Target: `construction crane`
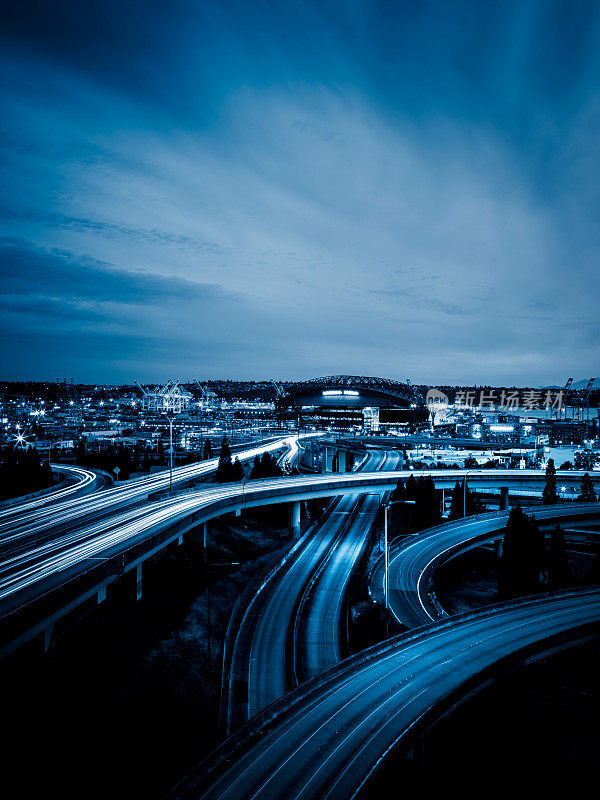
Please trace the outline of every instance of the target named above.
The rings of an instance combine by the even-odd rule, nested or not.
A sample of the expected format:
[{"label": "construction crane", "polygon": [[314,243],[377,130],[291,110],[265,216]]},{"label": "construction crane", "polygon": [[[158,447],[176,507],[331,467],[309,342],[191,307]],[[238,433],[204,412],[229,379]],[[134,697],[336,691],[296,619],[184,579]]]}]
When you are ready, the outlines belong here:
[{"label": "construction crane", "polygon": [[156,387],[151,390],[146,390],[136,379],[135,384],[143,394],[142,403],[143,410],[171,414],[178,414],[187,409],[192,399],[192,395],[180,386],[180,381],[169,380],[167,384]]},{"label": "construction crane", "polygon": [[210,406],[214,406],[217,402],[217,396],[215,392],[209,389],[203,384],[196,380],[195,382],[201,393],[201,399],[204,406],[206,408]]},{"label": "construction crane", "polygon": [[281,384],[274,381],[270,381],[275,390],[276,394],[276,399],[278,400],[286,394],[284,387]]},{"label": "construction crane", "polygon": [[556,417],[559,415],[561,408],[565,407],[565,416],[566,414],[567,396],[570,388],[573,382],[573,377],[569,377],[562,391],[561,396],[561,405],[558,405],[553,412]]}]

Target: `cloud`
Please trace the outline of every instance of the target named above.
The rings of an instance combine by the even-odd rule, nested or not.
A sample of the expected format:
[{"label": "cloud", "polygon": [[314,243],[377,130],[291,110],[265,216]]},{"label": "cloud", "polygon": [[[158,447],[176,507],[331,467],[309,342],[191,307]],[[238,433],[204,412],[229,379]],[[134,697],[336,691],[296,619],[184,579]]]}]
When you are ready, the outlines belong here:
[{"label": "cloud", "polygon": [[2,303],[5,330],[33,360],[36,343],[49,365],[68,354],[73,374],[98,370],[108,379],[129,369],[167,379],[170,369],[220,375],[310,376],[317,372],[375,373],[424,381],[556,382],[597,359],[598,146],[598,14],[589,6],[572,11],[571,4],[417,4],[298,2],[279,7],[270,3],[129,3],[119,5],[90,2],[83,16],[75,4],[37,5],[35,14],[16,6],[7,13],[3,54],[2,202],[0,208]]}]

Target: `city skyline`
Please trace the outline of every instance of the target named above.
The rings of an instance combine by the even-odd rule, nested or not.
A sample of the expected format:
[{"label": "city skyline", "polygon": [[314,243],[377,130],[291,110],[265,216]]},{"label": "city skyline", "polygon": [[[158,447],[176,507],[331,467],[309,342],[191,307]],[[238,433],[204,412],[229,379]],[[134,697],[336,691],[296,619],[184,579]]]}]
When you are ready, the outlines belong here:
[{"label": "city skyline", "polygon": [[123,6],[60,4],[25,3],[7,11],[2,34],[2,186],[0,248],[3,353],[0,378],[53,380],[66,374],[81,383],[160,382],[177,376],[299,379],[340,373],[387,376],[422,384],[557,385],[598,371],[598,142],[600,34],[597,4],[580,2],[458,4],[312,3],[129,3]]}]

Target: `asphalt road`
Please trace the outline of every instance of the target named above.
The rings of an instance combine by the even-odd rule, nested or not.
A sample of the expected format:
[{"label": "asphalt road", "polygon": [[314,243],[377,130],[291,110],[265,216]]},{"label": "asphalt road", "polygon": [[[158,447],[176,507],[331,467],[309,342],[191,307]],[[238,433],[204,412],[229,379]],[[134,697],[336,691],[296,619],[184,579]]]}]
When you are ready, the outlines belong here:
[{"label": "asphalt road", "polygon": [[[503,533],[508,517],[508,512],[479,515],[449,523],[406,538],[399,547],[392,549],[389,567],[389,595],[390,609],[399,622],[410,629],[440,619],[442,613],[429,594],[431,576],[436,566],[451,555],[485,541],[497,538]],[[600,505],[573,503],[561,506],[535,507],[527,510],[542,524],[566,523],[578,520],[600,518]],[[381,562],[373,576],[373,582],[377,587],[377,599],[383,600],[383,570]]]},{"label": "asphalt road", "polygon": [[547,647],[550,638],[600,621],[600,592],[596,590],[515,603],[453,618],[349,659],[325,676],[301,687],[292,706],[289,698],[280,704],[280,713],[260,727],[253,744],[243,750],[229,743],[221,748],[221,756],[226,755],[226,770],[203,793],[194,776],[174,791],[174,797],[202,797],[213,800],[273,799],[290,800],[351,799],[388,752],[402,740],[408,745],[412,731],[452,697],[456,698],[464,686],[471,688],[495,665],[524,648]]},{"label": "asphalt road", "polygon": [[[298,621],[295,645],[296,652],[295,667],[299,684],[317,675],[340,661],[344,654],[345,638],[343,634],[346,619],[345,602],[346,594],[352,575],[365,546],[380,506],[379,495],[366,495],[363,500],[359,497],[350,496],[341,500],[337,510],[343,505],[352,516],[349,526],[338,525],[340,532],[326,557],[306,598]],[[373,469],[373,462],[379,456],[378,470],[383,471],[396,469],[400,456],[397,451],[384,454],[372,454],[369,468]]]}]

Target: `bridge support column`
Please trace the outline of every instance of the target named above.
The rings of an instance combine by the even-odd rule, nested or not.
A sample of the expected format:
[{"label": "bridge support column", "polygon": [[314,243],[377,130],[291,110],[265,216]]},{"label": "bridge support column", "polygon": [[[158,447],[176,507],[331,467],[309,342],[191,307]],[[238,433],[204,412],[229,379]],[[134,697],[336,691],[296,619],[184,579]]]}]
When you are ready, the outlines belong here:
[{"label": "bridge support column", "polygon": [[331,448],[324,446],[322,460],[323,472],[332,472],[333,466],[333,452]]},{"label": "bridge support column", "polygon": [[142,580],[142,566],[140,563],[136,568],[136,600],[140,600],[142,597],[142,591],[143,587]]},{"label": "bridge support column", "polygon": [[346,450],[338,449],[338,472],[342,473],[346,473],[346,458],[347,454]]},{"label": "bridge support column", "polygon": [[500,492],[500,510],[508,510],[509,506],[509,487],[501,487]]},{"label": "bridge support column", "polygon": [[203,557],[203,561],[206,561],[207,542],[208,538],[208,523],[204,521],[203,526],[203,551],[202,549]]},{"label": "bridge support column", "polygon": [[241,509],[236,509],[235,512],[235,517],[240,517],[241,515]]},{"label": "bridge support column", "polygon": [[299,538],[300,533],[301,506],[300,501],[292,501],[289,506],[289,520],[290,532],[293,538]]},{"label": "bridge support column", "polygon": [[180,546],[184,544],[183,534],[180,534],[178,537],[177,541],[177,545]]},{"label": "bridge support column", "polygon": [[503,549],[503,540],[504,539],[501,538],[494,540],[494,553],[497,559],[499,559],[502,557]]},{"label": "bridge support column", "polygon": [[100,604],[106,600],[107,594],[107,588],[106,586],[102,586],[98,591],[97,596],[97,603]]}]

